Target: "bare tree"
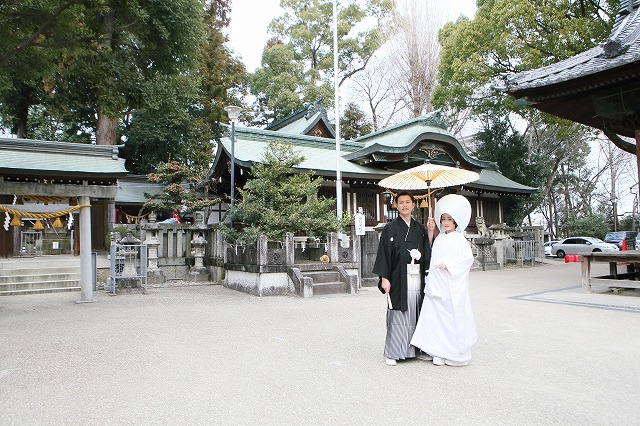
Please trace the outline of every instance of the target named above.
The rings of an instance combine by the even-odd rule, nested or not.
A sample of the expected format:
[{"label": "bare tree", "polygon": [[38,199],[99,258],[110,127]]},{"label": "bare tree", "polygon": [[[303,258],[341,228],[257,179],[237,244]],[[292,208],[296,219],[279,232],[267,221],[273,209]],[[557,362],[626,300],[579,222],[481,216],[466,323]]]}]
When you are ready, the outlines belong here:
[{"label": "bare tree", "polygon": [[603,189],[604,196],[601,201],[603,205],[610,207],[614,226],[614,230],[617,230],[618,222],[618,201],[625,195],[622,190],[624,188],[623,183],[636,183],[634,178],[638,176],[635,169],[635,157],[615,146],[608,140],[601,136],[598,140],[599,150],[597,164],[599,182]]},{"label": "bare tree", "polygon": [[401,103],[396,92],[396,89],[388,77],[388,64],[384,61],[377,61],[373,60],[365,70],[353,77],[350,83],[351,87],[352,97],[356,101],[366,110],[366,114],[370,116],[373,129],[375,131],[385,128],[392,122],[401,108]]},{"label": "bare tree", "polygon": [[441,5],[432,0],[404,0],[399,6],[390,29],[385,35],[387,57],[391,66],[390,76],[398,87],[401,102],[412,117],[417,117],[432,111],[431,96],[436,84],[439,61],[440,47],[438,40],[438,32],[444,22],[444,16]]},{"label": "bare tree", "polygon": [[594,178],[588,174],[585,168],[589,147],[587,142],[588,138],[577,124],[568,126],[553,125],[549,126],[534,122],[530,122],[523,133],[529,145],[530,161],[540,164],[540,173],[544,175],[544,182],[540,186],[541,192],[539,196],[540,202],[538,213],[542,214],[547,225],[547,230],[553,239],[561,235],[559,226],[568,215],[568,211],[588,208],[584,204],[589,204],[591,199],[591,190],[595,184]]},{"label": "bare tree", "polygon": [[[437,0],[400,0],[390,24],[380,35],[382,48],[370,60],[366,69],[350,79],[347,88],[350,97],[362,107],[370,118],[374,132],[392,124],[423,115],[432,111],[431,98],[436,82],[440,50],[437,33],[445,21],[441,6]],[[458,133],[461,129],[455,129],[454,133]],[[465,118],[461,123],[467,123]]]}]

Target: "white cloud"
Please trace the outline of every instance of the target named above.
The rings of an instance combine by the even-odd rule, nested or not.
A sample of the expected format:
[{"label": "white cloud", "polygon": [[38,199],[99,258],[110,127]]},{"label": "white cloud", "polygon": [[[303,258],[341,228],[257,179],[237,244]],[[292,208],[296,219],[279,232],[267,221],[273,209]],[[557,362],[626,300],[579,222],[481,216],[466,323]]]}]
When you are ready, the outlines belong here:
[{"label": "white cloud", "polygon": [[240,56],[246,67],[248,72],[252,72],[260,66],[262,53],[266,42],[269,38],[267,31],[267,27],[271,20],[281,14],[282,10],[279,5],[279,0],[232,0],[231,20],[227,32],[229,39],[228,45],[236,54]]},{"label": "white cloud", "polygon": [[[271,20],[283,13],[279,0],[232,0],[231,21],[226,33],[229,37],[228,45],[235,53],[241,57],[248,71],[252,72],[260,66],[262,53],[269,36],[267,32],[267,27]],[[447,20],[455,20],[462,13],[471,19],[475,14],[475,0],[434,0],[444,9]]]}]

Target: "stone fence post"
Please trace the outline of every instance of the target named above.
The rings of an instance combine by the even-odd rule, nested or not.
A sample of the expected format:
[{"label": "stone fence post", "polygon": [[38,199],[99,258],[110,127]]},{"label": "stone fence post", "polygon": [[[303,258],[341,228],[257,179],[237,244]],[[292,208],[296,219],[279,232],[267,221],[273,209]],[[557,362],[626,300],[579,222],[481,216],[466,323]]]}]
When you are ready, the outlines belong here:
[{"label": "stone fence post", "polygon": [[363,236],[361,235],[356,235],[356,229],[355,225],[351,225],[351,238],[352,242],[351,246],[352,256],[352,261],[357,263],[358,267],[358,282],[357,287],[359,291],[362,286],[363,269],[362,258],[362,251],[361,247]]},{"label": "stone fence post", "polygon": [[331,263],[340,263],[339,248],[339,243],[338,234],[335,232],[330,232],[327,237],[328,246],[329,246],[328,254]]},{"label": "stone fence post", "polygon": [[257,242],[257,262],[259,266],[265,266],[268,264],[267,239],[266,235],[260,235]]},{"label": "stone fence post", "polygon": [[287,266],[291,266],[295,264],[294,255],[294,234],[288,231],[285,235],[285,263]]},{"label": "stone fence post", "polygon": [[362,253],[361,248],[362,240],[363,236],[356,235],[356,230],[355,225],[351,225],[351,254],[352,262],[357,262],[355,263],[361,264],[361,255]]}]

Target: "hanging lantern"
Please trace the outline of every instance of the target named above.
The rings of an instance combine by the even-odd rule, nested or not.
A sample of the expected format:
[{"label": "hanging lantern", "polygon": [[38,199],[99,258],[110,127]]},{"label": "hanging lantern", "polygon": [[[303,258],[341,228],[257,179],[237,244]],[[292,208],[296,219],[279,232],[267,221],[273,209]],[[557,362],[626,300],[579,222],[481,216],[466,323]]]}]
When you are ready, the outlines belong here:
[{"label": "hanging lantern", "polygon": [[41,222],[40,219],[37,219],[33,227],[34,230],[36,231],[40,231],[44,229],[44,227]]},{"label": "hanging lantern", "polygon": [[63,226],[62,221],[61,223],[60,217],[56,217],[55,221],[53,223],[53,227],[56,228],[62,228]]},{"label": "hanging lantern", "polygon": [[22,226],[22,222],[20,218],[17,214],[15,214],[12,219],[10,223],[11,226]]}]

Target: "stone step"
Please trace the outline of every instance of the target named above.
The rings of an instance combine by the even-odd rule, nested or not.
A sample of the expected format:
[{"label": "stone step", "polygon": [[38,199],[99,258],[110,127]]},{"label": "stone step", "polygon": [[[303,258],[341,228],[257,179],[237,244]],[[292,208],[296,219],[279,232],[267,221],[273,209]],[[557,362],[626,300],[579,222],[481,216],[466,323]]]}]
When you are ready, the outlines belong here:
[{"label": "stone step", "polygon": [[40,256],[42,257],[28,258],[22,258],[0,259],[0,272],[4,270],[27,269],[42,269],[43,265],[48,268],[59,267],[80,268],[80,261],[79,257],[55,256]]},{"label": "stone step", "polygon": [[20,270],[19,273],[5,275],[4,273],[0,274],[0,285],[3,284],[24,282],[37,281],[55,281],[80,280],[80,271],[67,271],[57,272],[47,269],[41,271],[44,273],[37,273],[37,271]]},{"label": "stone step", "polygon": [[315,283],[314,281],[313,288],[313,295],[339,294],[340,293],[348,293],[347,283],[343,282],[337,281],[335,282],[329,282]]},{"label": "stone step", "polygon": [[314,283],[318,283],[339,282],[340,280],[340,274],[338,271],[328,270],[322,271],[301,271],[303,276],[312,278]]},{"label": "stone step", "polygon": [[10,283],[4,283],[0,284],[0,295],[8,295],[25,294],[49,292],[62,291],[80,291],[80,284],[79,280],[71,279],[69,280],[64,280],[46,281],[42,280]]},{"label": "stone step", "polygon": [[315,262],[311,263],[296,263],[295,267],[299,269],[301,272],[314,271],[329,271],[333,270],[333,265],[329,264],[324,264],[320,262]]},{"label": "stone step", "polygon": [[20,257],[5,259],[0,259],[0,295],[12,295],[45,293],[67,291],[80,291],[80,257],[65,255],[49,255],[34,257]]},{"label": "stone step", "polygon": [[0,296],[26,295],[29,294],[38,294],[60,292],[73,292],[77,291],[77,292],[81,291],[81,287],[77,287],[45,288],[38,289],[34,289],[14,290],[0,291]]}]

